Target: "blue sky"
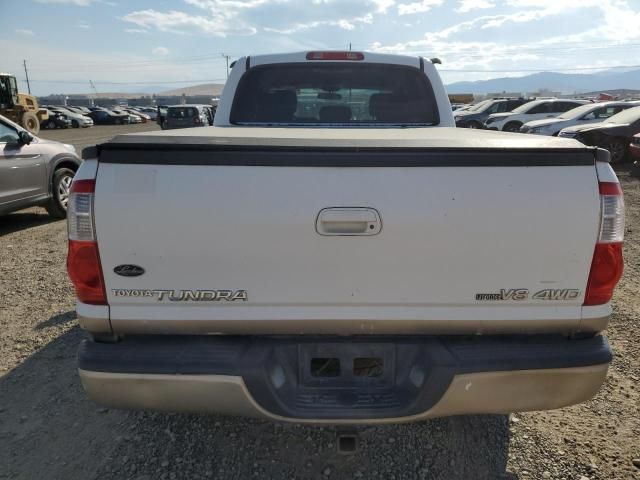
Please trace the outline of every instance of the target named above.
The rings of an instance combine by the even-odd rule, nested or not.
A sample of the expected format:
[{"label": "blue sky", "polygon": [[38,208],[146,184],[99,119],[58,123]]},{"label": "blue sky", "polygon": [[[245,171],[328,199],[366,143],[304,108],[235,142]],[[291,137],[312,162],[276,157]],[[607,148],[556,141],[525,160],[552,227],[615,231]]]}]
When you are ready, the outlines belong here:
[{"label": "blue sky", "polygon": [[316,49],[346,49],[350,42],[354,49],[439,57],[444,61],[441,70],[445,82],[520,75],[533,71],[555,71],[588,72],[617,66],[640,65],[640,0],[199,0],[0,0],[0,70],[15,73],[26,92],[22,60],[27,59],[33,92],[37,94],[89,92],[89,79],[101,91],[137,91],[163,84],[173,88],[202,81],[223,81],[225,77],[224,53],[236,58],[242,55]]}]

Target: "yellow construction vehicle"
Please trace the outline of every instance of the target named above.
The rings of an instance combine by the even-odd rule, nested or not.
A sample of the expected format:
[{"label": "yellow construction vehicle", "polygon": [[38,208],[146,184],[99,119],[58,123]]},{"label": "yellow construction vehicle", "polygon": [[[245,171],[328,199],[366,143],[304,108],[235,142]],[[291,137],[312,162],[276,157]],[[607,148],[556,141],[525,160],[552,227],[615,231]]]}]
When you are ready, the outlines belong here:
[{"label": "yellow construction vehicle", "polygon": [[35,96],[19,93],[15,76],[8,74],[0,73],[0,114],[20,125],[33,134],[38,134],[40,127],[40,123],[48,118],[48,112],[44,109],[39,108],[37,100]]}]

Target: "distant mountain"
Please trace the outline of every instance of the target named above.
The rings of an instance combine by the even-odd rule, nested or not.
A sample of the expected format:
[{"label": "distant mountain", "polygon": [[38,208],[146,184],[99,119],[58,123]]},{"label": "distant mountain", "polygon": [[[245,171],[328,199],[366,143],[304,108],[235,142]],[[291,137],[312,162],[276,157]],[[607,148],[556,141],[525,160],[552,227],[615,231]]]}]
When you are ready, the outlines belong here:
[{"label": "distant mountain", "polygon": [[157,95],[162,96],[182,96],[180,95],[193,96],[206,95],[217,96],[221,95],[224,84],[215,84],[203,84],[158,92]]},{"label": "distant mountain", "polygon": [[165,85],[137,86],[130,88],[124,88],[118,92],[107,92],[99,91],[97,95],[94,93],[75,93],[40,95],[39,98],[48,99],[52,101],[55,98],[61,98],[67,96],[71,99],[84,98],[102,98],[131,99],[156,95],[161,97],[166,96],[179,96],[183,95],[190,96],[196,96],[201,95],[214,97],[221,95],[224,84],[201,84],[181,88],[168,90],[169,86]]},{"label": "distant mountain", "polygon": [[596,91],[605,91],[615,89],[640,89],[640,69],[626,71],[614,69],[590,74],[570,74],[551,72],[544,72],[518,77],[509,77],[478,81],[468,81],[452,83],[446,86],[447,93],[466,93],[483,94],[503,92],[519,92],[523,93],[539,91],[541,89],[546,89],[552,91],[557,91],[568,94]]}]

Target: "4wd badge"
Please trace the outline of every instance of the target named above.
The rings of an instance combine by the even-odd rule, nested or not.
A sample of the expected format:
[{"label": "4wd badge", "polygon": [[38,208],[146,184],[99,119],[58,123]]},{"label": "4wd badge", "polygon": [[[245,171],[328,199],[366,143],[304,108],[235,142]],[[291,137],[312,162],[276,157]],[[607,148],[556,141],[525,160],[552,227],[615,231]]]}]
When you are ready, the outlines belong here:
[{"label": "4wd badge", "polygon": [[[529,289],[502,289],[498,292],[494,293],[476,293],[475,298],[476,301],[520,301],[529,299]],[[578,299],[581,293],[579,289],[544,289],[535,293],[531,296],[531,300],[562,301]]]}]

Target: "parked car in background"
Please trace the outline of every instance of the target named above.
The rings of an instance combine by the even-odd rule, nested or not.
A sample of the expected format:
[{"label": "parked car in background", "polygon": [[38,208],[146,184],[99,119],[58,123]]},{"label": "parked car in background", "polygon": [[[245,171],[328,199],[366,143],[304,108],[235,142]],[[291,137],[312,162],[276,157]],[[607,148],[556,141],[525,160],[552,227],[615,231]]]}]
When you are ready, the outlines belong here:
[{"label": "parked car in background", "polygon": [[156,121],[157,119],[157,109],[153,107],[136,107],[136,110],[141,112],[147,115],[152,121]]},{"label": "parked car in background", "polygon": [[152,121],[156,121],[157,117],[157,112],[156,108],[150,107],[144,107],[142,108],[137,109],[148,116]]},{"label": "parked car in background", "polygon": [[112,112],[119,115],[126,116],[128,117],[129,121],[128,123],[133,124],[142,123],[142,119],[139,115],[131,113],[126,110],[122,108],[115,108],[110,110],[112,111]]},{"label": "parked car in background", "polygon": [[211,105],[197,105],[177,105],[168,107],[165,125],[165,129],[173,129],[209,126],[213,125],[214,113]]},{"label": "parked car in background", "polygon": [[150,116],[148,115],[144,112],[131,108],[123,108],[122,110],[129,113],[130,114],[137,116],[141,118],[142,123],[145,123],[151,120]]},{"label": "parked car in background", "polygon": [[505,112],[509,112],[527,102],[527,99],[519,98],[502,98],[500,99],[487,99],[463,111],[455,111],[454,116],[457,127],[477,129],[483,128],[483,124],[492,114]]},{"label": "parked car in background", "polygon": [[467,110],[473,106],[475,105],[471,104],[465,104],[455,109],[456,112],[461,112]]},{"label": "parked car in background", "polygon": [[87,107],[75,106],[66,106],[66,108],[77,113],[83,114],[85,115],[89,113],[90,111]]},{"label": "parked car in background", "polygon": [[88,115],[94,122],[94,124],[99,125],[110,125],[108,124],[116,125],[129,124],[129,115],[125,115],[117,114],[108,110],[104,109],[98,109],[91,111]]},{"label": "parked car in background", "polygon": [[640,134],[637,134],[632,137],[632,140],[629,146],[629,152],[632,157],[638,160],[640,160]]},{"label": "parked car in background", "polygon": [[48,109],[44,109],[48,112],[48,118],[42,121],[40,125],[41,129],[52,129],[61,128],[65,129],[71,127],[71,120],[68,119],[65,114],[57,112]]},{"label": "parked car in background", "polygon": [[625,110],[600,123],[574,126],[561,130],[559,136],[566,138],[573,138],[587,145],[601,147],[607,149],[611,155],[611,163],[618,163],[623,161],[626,157],[629,145],[636,134],[640,133],[640,106],[636,106]]},{"label": "parked car in background", "polygon": [[74,176],[81,163],[73,146],[39,138],[0,115],[0,215],[34,206],[44,206],[50,215],[56,218],[65,218],[70,188]]},{"label": "parked car in background", "polygon": [[166,121],[167,111],[169,107],[165,105],[158,105],[157,108],[157,114],[156,121],[163,130],[166,129]]},{"label": "parked car in background", "polygon": [[73,128],[84,128],[93,126],[94,124],[93,120],[89,117],[83,114],[78,113],[69,109],[65,107],[52,107],[48,110],[64,115],[70,121]]},{"label": "parked car in background", "polygon": [[636,102],[611,101],[611,102],[594,103],[579,106],[562,114],[557,117],[548,119],[536,120],[526,123],[521,127],[520,131],[526,133],[556,136],[564,128],[576,125],[599,123],[616,114],[623,110],[639,105],[640,103]]},{"label": "parked car in background", "polygon": [[552,118],[577,107],[584,104],[591,103],[587,100],[551,99],[538,99],[522,105],[510,112],[491,114],[485,123],[486,128],[492,130],[498,130],[510,132],[518,132],[523,124],[535,120],[546,118]]}]

